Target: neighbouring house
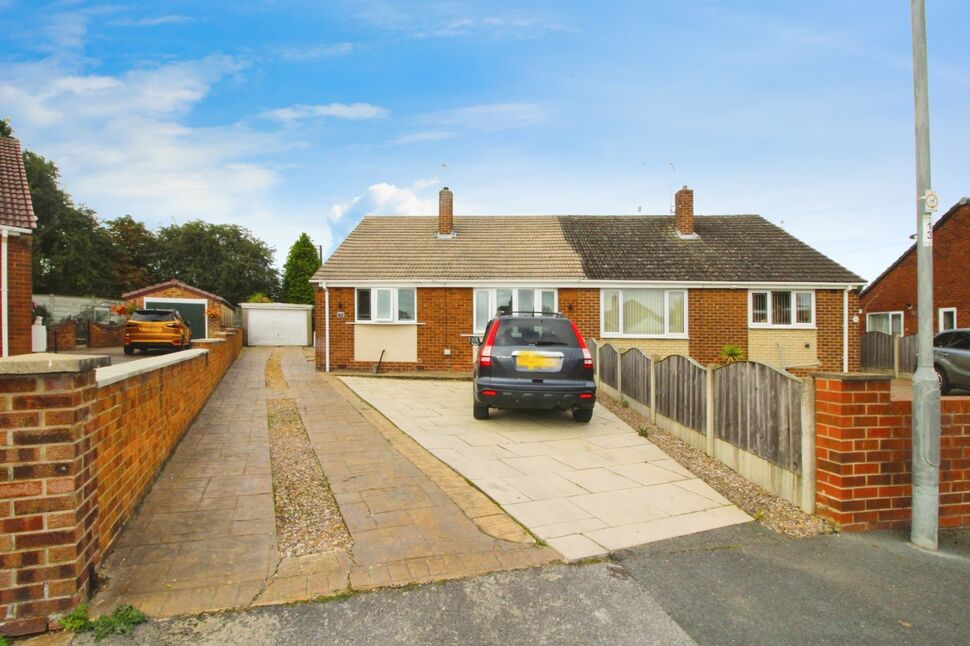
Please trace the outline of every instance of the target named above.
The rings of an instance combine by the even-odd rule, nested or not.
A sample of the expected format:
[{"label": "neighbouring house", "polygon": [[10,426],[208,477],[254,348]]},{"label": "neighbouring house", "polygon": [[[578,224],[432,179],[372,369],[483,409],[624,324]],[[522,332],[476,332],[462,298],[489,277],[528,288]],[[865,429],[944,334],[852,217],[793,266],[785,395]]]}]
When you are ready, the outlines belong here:
[{"label": "neighbouring house", "polygon": [[[958,327],[970,327],[970,198],[964,196],[935,223],[932,234],[933,254],[933,275],[934,331],[937,332]],[[898,335],[911,335],[917,332],[917,289],[916,248],[914,244],[861,293],[860,303],[865,319],[866,330]]]},{"label": "neighbouring house", "polygon": [[0,234],[2,238],[0,249],[0,342],[3,357],[30,353],[32,349],[32,328],[33,316],[32,293],[32,233],[36,225],[27,178],[19,141],[13,138],[0,136]]},{"label": "neighbouring house", "polygon": [[190,325],[194,339],[208,338],[225,328],[238,327],[238,309],[222,297],[192,286],[175,279],[129,292],[122,295],[122,299],[128,304],[139,308],[154,309],[176,309]]},{"label": "neighbouring house", "polygon": [[560,311],[576,322],[585,337],[638,347],[654,355],[686,354],[704,363],[714,363],[725,344],[738,344],[750,359],[793,370],[849,370],[858,368],[858,290],[866,281],[758,215],[694,216],[692,191],[686,187],[676,193],[674,216],[454,216],[452,192],[446,188],[439,193],[439,216],[366,216],[311,278],[316,285],[316,360],[318,369],[371,369],[379,360],[387,370],[469,370],[474,354],[470,341],[497,311]]}]

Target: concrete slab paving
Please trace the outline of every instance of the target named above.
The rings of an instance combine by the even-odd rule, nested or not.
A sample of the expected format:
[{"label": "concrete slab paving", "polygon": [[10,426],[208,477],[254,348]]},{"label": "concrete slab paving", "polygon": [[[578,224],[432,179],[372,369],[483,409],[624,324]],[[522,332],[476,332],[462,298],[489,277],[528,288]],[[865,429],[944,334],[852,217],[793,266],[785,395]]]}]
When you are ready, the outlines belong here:
[{"label": "concrete slab paving", "polygon": [[578,424],[566,413],[550,411],[492,411],[490,420],[473,419],[471,388],[469,382],[353,377],[342,377],[344,383],[422,446],[471,481],[517,519],[569,559],[582,559],[648,542],[751,521],[747,515],[603,407],[597,406],[590,424]]}]

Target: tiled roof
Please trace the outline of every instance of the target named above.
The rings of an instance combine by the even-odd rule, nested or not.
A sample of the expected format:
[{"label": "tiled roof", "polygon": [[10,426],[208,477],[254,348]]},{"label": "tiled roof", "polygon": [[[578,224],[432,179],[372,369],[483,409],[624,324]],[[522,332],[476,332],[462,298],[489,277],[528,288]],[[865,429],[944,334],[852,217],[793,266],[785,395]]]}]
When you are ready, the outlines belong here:
[{"label": "tiled roof", "polygon": [[455,240],[436,240],[437,217],[366,216],[315,274],[313,280],[336,281],[371,280],[494,280],[498,279],[687,281],[734,282],[791,282],[864,284],[865,280],[758,215],[694,216],[697,239],[684,240],[675,233],[673,216],[455,216]]},{"label": "tiled roof", "polygon": [[28,184],[18,139],[0,136],[0,225],[29,229],[36,228],[36,219],[33,211]]},{"label": "tiled roof", "polygon": [[174,287],[193,292],[210,300],[217,300],[232,308],[231,303],[222,297],[193,286],[176,279],[171,279],[167,281],[135,290],[122,294],[122,300],[129,300],[155,292]]}]

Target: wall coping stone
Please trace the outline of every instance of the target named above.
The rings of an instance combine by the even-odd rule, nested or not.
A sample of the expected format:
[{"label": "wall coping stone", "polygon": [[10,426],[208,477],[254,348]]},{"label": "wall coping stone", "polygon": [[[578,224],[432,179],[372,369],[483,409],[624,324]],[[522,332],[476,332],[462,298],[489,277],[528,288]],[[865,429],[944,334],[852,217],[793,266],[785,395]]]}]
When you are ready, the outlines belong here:
[{"label": "wall coping stone", "polygon": [[151,357],[130,362],[98,368],[96,372],[96,380],[98,388],[107,386],[123,380],[193,359],[208,353],[207,349],[191,349],[155,357]]},{"label": "wall coping stone", "polygon": [[110,357],[101,355],[83,355],[56,353],[32,353],[0,359],[0,375],[50,374],[55,373],[80,373],[110,365]]},{"label": "wall coping stone", "polygon": [[844,381],[890,381],[893,379],[892,375],[888,375],[883,373],[857,373],[834,372],[815,372],[810,375],[817,379],[830,379]]},{"label": "wall coping stone", "polygon": [[201,339],[194,339],[191,343],[210,343],[214,344],[223,343],[227,342],[227,339],[223,338],[203,338]]}]

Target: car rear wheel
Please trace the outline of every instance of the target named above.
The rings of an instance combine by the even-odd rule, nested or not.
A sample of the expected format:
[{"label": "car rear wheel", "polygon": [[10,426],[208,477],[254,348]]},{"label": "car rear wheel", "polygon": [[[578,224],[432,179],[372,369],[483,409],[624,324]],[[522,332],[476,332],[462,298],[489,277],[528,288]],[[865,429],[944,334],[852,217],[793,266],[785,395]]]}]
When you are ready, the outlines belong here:
[{"label": "car rear wheel", "polygon": [[940,366],[933,366],[936,373],[939,384],[941,395],[945,395],[949,392],[950,386],[949,381],[945,372]]},{"label": "car rear wheel", "polygon": [[125,355],[133,355],[134,353],[134,348],[131,346],[127,345],[123,347],[123,351]]},{"label": "car rear wheel", "polygon": [[473,404],[473,418],[480,420],[485,420],[489,419],[489,406],[484,405]]},{"label": "car rear wheel", "polygon": [[576,422],[586,423],[590,422],[593,413],[593,409],[574,409],[572,412],[573,417]]}]

